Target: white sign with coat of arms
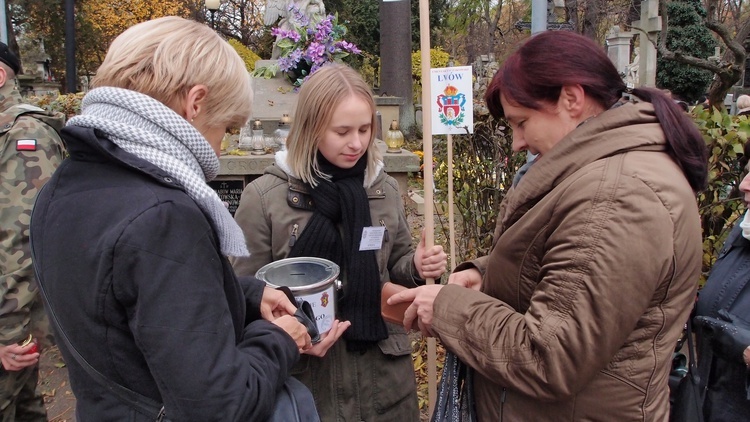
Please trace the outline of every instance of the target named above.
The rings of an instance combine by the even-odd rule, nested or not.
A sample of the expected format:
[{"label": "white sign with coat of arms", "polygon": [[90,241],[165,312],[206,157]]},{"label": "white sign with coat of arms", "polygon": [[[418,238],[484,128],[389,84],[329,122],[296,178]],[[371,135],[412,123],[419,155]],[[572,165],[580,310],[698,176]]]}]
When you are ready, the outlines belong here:
[{"label": "white sign with coat of arms", "polygon": [[431,69],[431,99],[432,133],[436,135],[445,134],[453,134],[451,135],[473,133],[473,105],[472,66],[462,66],[460,67],[438,68]]}]

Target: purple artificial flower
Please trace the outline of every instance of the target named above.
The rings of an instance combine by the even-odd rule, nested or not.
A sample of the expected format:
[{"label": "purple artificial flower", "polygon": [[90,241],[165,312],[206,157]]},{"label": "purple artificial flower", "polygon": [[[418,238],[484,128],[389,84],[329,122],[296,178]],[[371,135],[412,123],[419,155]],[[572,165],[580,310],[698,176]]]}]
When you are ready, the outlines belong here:
[{"label": "purple artificial flower", "polygon": [[302,59],[302,53],[299,49],[295,49],[286,57],[279,57],[277,64],[280,70],[285,72],[292,69],[296,68],[298,64]]},{"label": "purple artificial flower", "polygon": [[286,48],[277,62],[278,69],[283,72],[293,71],[300,67],[300,64],[310,66],[310,72],[303,78],[299,77],[294,83],[296,91],[307,78],[327,63],[336,60],[347,53],[360,54],[361,50],[354,44],[341,40],[346,33],[346,27],[338,23],[337,16],[330,14],[314,24],[304,14],[299,8],[291,4],[288,10],[290,11],[289,22],[292,28],[291,30],[283,29],[277,27],[272,29],[272,34],[278,40],[285,40]]},{"label": "purple artificial flower", "polygon": [[311,58],[315,61],[318,61],[315,59],[324,57],[325,51],[325,46],[317,42],[311,42],[307,49],[306,55]]},{"label": "purple artificial flower", "polygon": [[290,20],[294,23],[296,27],[307,27],[310,23],[309,19],[299,8],[292,4],[289,8],[290,14],[291,15]]},{"label": "purple artificial flower", "polygon": [[271,30],[272,35],[278,39],[285,38],[289,39],[296,43],[300,41],[301,35],[297,31],[291,30],[287,30],[276,27]]},{"label": "purple artificial flower", "polygon": [[344,51],[347,51],[354,54],[361,54],[361,50],[354,44],[343,40],[336,43],[336,47]]},{"label": "purple artificial flower", "polygon": [[333,28],[333,24],[332,19],[335,18],[331,15],[328,15],[327,17],[319,22],[316,28],[315,35],[315,41],[319,42],[323,42],[328,40],[331,36]]},{"label": "purple artificial flower", "polygon": [[290,58],[288,57],[281,57],[277,60],[277,64],[280,70],[284,72],[288,71],[292,67],[290,63]]}]

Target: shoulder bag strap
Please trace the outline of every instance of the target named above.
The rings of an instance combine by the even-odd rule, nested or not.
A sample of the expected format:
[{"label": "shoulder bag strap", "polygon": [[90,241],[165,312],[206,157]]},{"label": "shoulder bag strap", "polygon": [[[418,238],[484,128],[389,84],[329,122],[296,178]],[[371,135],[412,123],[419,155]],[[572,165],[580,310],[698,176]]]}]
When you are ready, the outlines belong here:
[{"label": "shoulder bag strap", "polygon": [[694,383],[699,385],[700,381],[700,377],[697,370],[696,364],[695,351],[693,341],[692,318],[692,311],[690,315],[687,322],[687,333],[688,355],[689,360],[688,365],[688,371],[693,375]]},{"label": "shoulder bag strap", "polygon": [[30,247],[39,289],[44,301],[46,302],[49,318],[63,342],[75,359],[90,376],[103,387],[127,404],[133,407],[145,415],[154,415],[156,422],[167,422],[165,410],[163,406],[154,400],[129,389],[111,380],[89,364],[73,345],[62,327],[42,285],[40,275],[37,269],[35,256],[33,247]]}]

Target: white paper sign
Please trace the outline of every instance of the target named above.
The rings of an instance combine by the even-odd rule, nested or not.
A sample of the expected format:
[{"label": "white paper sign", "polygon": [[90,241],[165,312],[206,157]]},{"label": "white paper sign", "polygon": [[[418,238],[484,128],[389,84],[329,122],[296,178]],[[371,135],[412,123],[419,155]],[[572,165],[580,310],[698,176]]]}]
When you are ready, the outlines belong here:
[{"label": "white paper sign", "polygon": [[432,133],[436,135],[443,134],[462,134],[473,133],[473,101],[472,66],[460,66],[462,67],[438,68],[431,69],[431,100]]},{"label": "white paper sign", "polygon": [[373,250],[377,250],[381,249],[384,237],[385,231],[385,226],[374,226],[372,227],[365,227],[364,226],[359,249],[361,251]]}]

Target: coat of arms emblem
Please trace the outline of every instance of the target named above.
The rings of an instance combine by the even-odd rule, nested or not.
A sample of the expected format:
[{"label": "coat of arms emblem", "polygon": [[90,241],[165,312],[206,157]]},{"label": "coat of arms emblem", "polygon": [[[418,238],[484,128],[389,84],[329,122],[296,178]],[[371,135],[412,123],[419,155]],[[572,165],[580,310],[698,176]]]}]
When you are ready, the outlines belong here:
[{"label": "coat of arms emblem", "polygon": [[437,100],[440,122],[445,125],[458,127],[464,121],[466,97],[463,93],[459,93],[457,88],[451,85],[447,85],[443,92],[444,93],[437,96]]}]

